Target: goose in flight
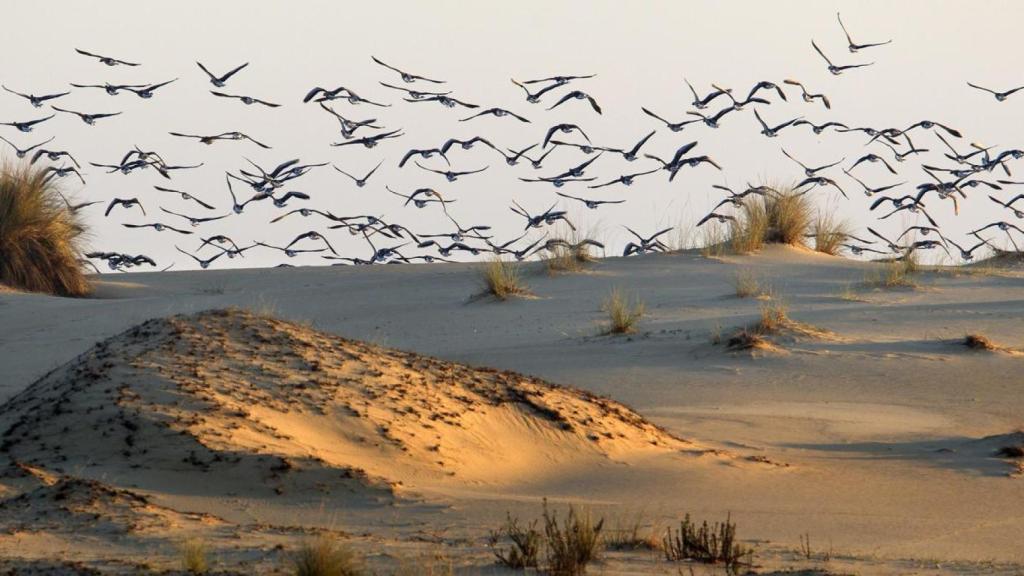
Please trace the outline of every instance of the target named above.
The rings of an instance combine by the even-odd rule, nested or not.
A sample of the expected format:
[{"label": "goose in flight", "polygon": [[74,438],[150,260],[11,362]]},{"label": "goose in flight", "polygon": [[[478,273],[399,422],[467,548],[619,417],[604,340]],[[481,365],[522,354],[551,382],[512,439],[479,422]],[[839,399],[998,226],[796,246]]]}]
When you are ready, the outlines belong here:
[{"label": "goose in flight", "polygon": [[108,205],[104,214],[105,218],[109,215],[113,209],[119,206],[125,208],[138,207],[144,216],[146,215],[145,209],[140,201],[136,198],[125,199],[119,198],[114,198]]},{"label": "goose in flight", "polygon": [[177,78],[171,80],[138,88],[127,88],[127,90],[132,92],[144,99],[151,99],[157,89],[175,82]]},{"label": "goose in flight", "polygon": [[28,100],[33,107],[39,108],[43,106],[45,102],[68,95],[71,92],[64,92],[38,96],[31,94],[25,94],[10,89],[5,86],[1,86],[8,92],[20,96]]},{"label": "goose in flight", "polygon": [[602,147],[601,150],[622,155],[623,159],[630,162],[635,161],[638,157],[639,150],[646,144],[648,140],[655,135],[656,131],[652,131],[638,141],[631,149],[627,150],[612,148]]},{"label": "goose in flight", "polygon": [[187,192],[158,186],[154,186],[155,190],[165,193],[170,193],[179,195],[182,200],[192,201],[209,210],[215,209],[215,207],[199,199]]},{"label": "goose in flight", "polygon": [[602,114],[602,110],[594,98],[582,91],[575,90],[565,94],[554,104],[547,109],[551,110],[570,100],[586,100],[597,114]]},{"label": "goose in flight", "polygon": [[845,161],[845,157],[838,161],[828,164],[812,168],[806,165],[788,153],[785,149],[781,149],[783,154],[788,158],[802,167],[806,177],[811,177],[815,176],[817,172],[836,166]]},{"label": "goose in flight", "polygon": [[210,93],[216,96],[224,98],[236,99],[247,105],[258,104],[274,108],[279,107],[280,105],[249,96],[241,95],[232,95],[217,91],[211,90]]},{"label": "goose in flight", "polygon": [[842,194],[844,198],[848,198],[848,197],[844,190],[833,180],[829,178],[821,176],[815,176],[806,178],[795,186],[793,190],[798,190],[806,186],[816,187],[821,186],[831,186],[837,189]]},{"label": "goose in flight", "polygon": [[558,124],[551,127],[547,130],[541,149],[546,148],[552,137],[556,132],[567,134],[575,131],[580,133],[589,144],[591,141],[584,131],[578,126],[574,124],[562,123],[563,124]]},{"label": "goose in flight", "polygon": [[194,233],[192,231],[182,230],[166,224],[160,223],[132,224],[130,223],[123,223],[122,226],[130,229],[153,228],[156,232],[170,231],[185,235],[190,235]]},{"label": "goose in flight", "polygon": [[[456,202],[456,200],[446,200],[436,191],[430,188],[419,188],[409,195],[402,194],[393,190],[388,186],[384,186],[388,191],[395,195],[406,199],[402,206],[407,206],[410,202],[417,208],[424,208],[430,203],[437,203],[441,204],[443,211],[448,212],[445,205]],[[425,200],[421,196],[426,198]]]},{"label": "goose in flight", "polygon": [[598,200],[588,199],[570,195],[560,192],[556,192],[556,195],[581,202],[589,209],[596,209],[603,205],[609,204],[609,205],[625,203],[625,200]]},{"label": "goose in flight", "polygon": [[966,249],[954,241],[950,239],[946,241],[951,244],[959,250],[961,258],[966,261],[970,261],[974,259],[973,252],[983,246],[991,246],[991,244],[986,240],[979,237],[979,242],[968,249]]},{"label": "goose in flight", "polygon": [[16,158],[25,158],[28,153],[52,141],[56,137],[52,137],[44,141],[36,144],[24,149],[19,148],[12,142],[0,136],[0,140],[1,140],[11,146],[15,151]]},{"label": "goose in flight", "polygon": [[292,258],[304,253],[318,253],[327,251],[327,248],[311,249],[300,249],[280,247],[257,241],[255,244],[259,246],[276,250],[283,252],[287,257]]},{"label": "goose in flight", "polygon": [[761,134],[765,135],[766,137],[773,138],[777,136],[779,131],[791,125],[801,118],[795,118],[772,127],[766,124],[757,111],[758,110],[754,110],[754,115],[762,127]]},{"label": "goose in flight", "polygon": [[[711,187],[721,190],[726,191],[729,195],[712,208],[712,214],[719,208],[727,204],[730,204],[738,208],[742,208],[747,197],[753,195],[763,196],[767,193],[763,188],[754,187],[748,184],[747,188],[742,192],[736,193],[730,188],[726,186],[716,184]],[[725,216],[725,220],[719,219],[719,223],[729,219]],[[701,224],[707,221],[702,220]]]},{"label": "goose in flight", "polygon": [[895,243],[872,228],[868,227],[867,229],[869,233],[875,236],[881,240],[885,243],[892,253],[898,253],[902,251],[903,247]]},{"label": "goose in flight", "polygon": [[852,166],[847,170],[843,170],[846,172],[850,172],[859,165],[864,162],[877,163],[882,163],[891,174],[897,174],[897,172],[884,158],[873,153],[869,153],[864,155],[854,162]]},{"label": "goose in flight", "polygon": [[88,85],[82,84],[70,83],[71,86],[78,88],[96,88],[104,90],[108,95],[115,96],[119,94],[123,90],[127,90],[140,88],[144,88],[146,85],[137,85],[133,84],[119,85],[109,83]]},{"label": "goose in flight", "polygon": [[11,126],[17,129],[21,132],[26,133],[31,132],[36,125],[46,121],[56,116],[52,114],[51,115],[43,118],[33,120],[16,122],[0,122],[0,125],[4,125]]},{"label": "goose in flight", "polygon": [[592,74],[588,75],[567,75],[555,76],[544,78],[524,81],[523,84],[531,84],[551,82],[556,86],[562,86],[574,80],[591,78],[596,77],[596,74]]},{"label": "goose in flight", "polygon": [[[721,110],[712,116],[708,116],[698,111],[687,111],[688,115],[698,116],[703,123],[710,128],[718,128],[720,120],[727,114],[734,111],[741,110],[734,105]],[[768,102],[760,99],[753,99],[762,102]],[[673,126],[669,126],[670,130]]]},{"label": "goose in flight", "polygon": [[108,66],[112,66],[123,65],[133,67],[138,66],[141,64],[128,62],[126,61],[113,58],[92,53],[76,48],[75,51],[80,54],[98,59],[102,63]]},{"label": "goose in flight", "polygon": [[490,141],[480,136],[475,136],[467,140],[463,140],[452,138],[446,141],[441,147],[442,156],[448,153],[448,152],[453,146],[457,144],[464,150],[471,150],[476,143],[481,143],[495,150],[499,149],[490,142]]},{"label": "goose in flight", "polygon": [[828,128],[832,127],[838,131],[849,130],[849,127],[843,123],[831,121],[818,125],[806,120],[801,119],[793,123],[793,126],[809,125],[814,133],[820,135]]},{"label": "goose in flight", "polygon": [[907,183],[904,181],[894,184],[877,187],[870,187],[847,170],[843,169],[844,173],[858,183],[863,189],[866,196],[870,197],[875,194],[878,194],[897,187]]},{"label": "goose in flight", "polygon": [[890,149],[893,153],[894,157],[897,162],[904,162],[909,156],[929,152],[929,149],[924,149],[916,148],[908,134],[904,132],[903,135],[907,142],[908,149],[903,152],[899,151],[885,140],[878,140],[884,145]]},{"label": "goose in flight", "polygon": [[208,76],[211,84],[218,88],[223,88],[231,77],[249,65],[248,62],[238,66],[232,69],[220,76],[218,76],[209,71],[201,62],[197,61],[195,62],[201,70]]},{"label": "goose in flight", "polygon": [[221,248],[222,251],[207,259],[203,259],[191,253],[185,251],[176,245],[175,247],[179,252],[188,256],[197,262],[202,269],[206,269],[215,261],[226,254],[230,255],[228,251]]},{"label": "goose in flight", "polygon": [[588,188],[595,189],[609,186],[617,184],[621,184],[625,186],[631,186],[637,177],[652,174],[660,171],[660,168],[656,168],[651,170],[630,174],[622,175],[617,178],[604,183],[588,186]]},{"label": "goose in flight", "polygon": [[507,165],[512,166],[518,165],[520,159],[525,158],[525,153],[539,145],[535,143],[517,151],[510,148],[506,150],[510,153],[506,154],[500,150],[495,150],[504,156]]},{"label": "goose in flight", "polygon": [[56,162],[57,161],[64,157],[68,158],[74,164],[76,168],[80,168],[80,165],[74,157],[67,151],[49,150],[41,148],[31,157],[30,164],[35,164],[44,154],[48,160]]},{"label": "goose in flight", "polygon": [[271,147],[260,142],[241,132],[227,132],[215,135],[201,135],[187,134],[176,132],[169,132],[170,135],[180,137],[197,139],[202,144],[210,145],[219,140],[247,140],[265,149],[270,149]]},{"label": "goose in flight", "polygon": [[81,173],[74,167],[68,167],[62,166],[58,167],[50,166],[43,169],[44,178],[44,182],[48,182],[53,179],[66,177],[72,174],[78,177],[84,185],[85,181]]},{"label": "goose in flight", "polygon": [[361,145],[367,148],[372,148],[376,146],[382,141],[386,139],[399,138],[402,134],[400,129],[371,136],[361,138],[348,140],[340,143],[332,143],[331,146],[337,147],[351,145]]},{"label": "goose in flight", "polygon": [[755,84],[749,92],[747,97],[747,101],[751,101],[758,92],[762,90],[775,90],[779,96],[783,101],[787,101],[787,98],[781,87],[770,81],[760,81],[756,84]]},{"label": "goose in flight", "polygon": [[810,93],[802,83],[798,81],[790,79],[785,79],[783,83],[799,87],[801,91],[801,96],[804,102],[811,103],[815,100],[821,100],[826,109],[831,109],[830,101],[826,95],[820,93],[816,94]]},{"label": "goose in flight", "polygon": [[71,204],[67,198],[62,194],[58,193],[65,204],[67,208],[70,213],[74,214],[78,212],[83,209],[93,205],[102,204],[104,201],[89,201],[76,204]]},{"label": "goose in flight", "polygon": [[357,187],[364,187],[369,179],[377,170],[383,163],[382,159],[377,165],[364,176],[362,178],[358,178],[337,167],[332,165],[335,170],[343,174],[353,180]]},{"label": "goose in flight", "polygon": [[887,219],[897,213],[905,211],[914,214],[923,214],[932,227],[939,227],[936,222],[925,209],[923,205],[918,201],[910,203],[905,203],[898,206],[887,214],[879,218],[881,220]]},{"label": "goose in flight", "polygon": [[948,134],[958,138],[962,137],[961,132],[957,130],[944,125],[940,123],[928,120],[922,120],[910,126],[901,132],[902,135],[918,127],[928,130],[936,128],[940,128]]},{"label": "goose in flight", "polygon": [[897,243],[909,234],[920,234],[926,237],[934,232],[944,243],[948,240],[941,234],[940,229],[929,226],[922,226],[916,225],[909,227],[896,238]]},{"label": "goose in flight", "polygon": [[623,227],[637,239],[637,242],[632,242],[627,243],[624,249],[623,256],[629,256],[632,254],[642,254],[651,251],[668,252],[670,248],[657,238],[673,230],[673,227],[666,228],[655,233],[647,237],[641,235],[627,226]]},{"label": "goose in flight", "polygon": [[706,215],[698,222],[696,226],[699,227],[708,222],[713,220],[719,223],[724,223],[728,221],[734,222],[738,219],[731,215],[721,214],[714,211]]},{"label": "goose in flight", "polygon": [[102,113],[88,114],[60,108],[56,106],[51,106],[54,110],[65,113],[77,115],[85,124],[92,126],[95,125],[96,120],[116,116],[121,114],[121,112],[111,113]]},{"label": "goose in flight", "polygon": [[418,162],[414,161],[415,164],[420,168],[424,170],[445,176],[448,182],[454,182],[461,176],[479,173],[488,169],[490,167],[486,166],[480,169],[465,171],[443,171],[430,168],[424,166]]},{"label": "goose in flight", "polygon": [[710,92],[702,98],[698,94],[693,85],[684,77],[684,81],[689,88],[694,98],[691,104],[697,109],[701,110],[706,108],[708,104],[720,96],[731,93],[731,89],[724,89],[713,85],[714,90]]},{"label": "goose in flight", "polygon": [[692,124],[701,121],[700,119],[686,120],[674,123],[668,121],[645,107],[641,107],[642,111],[649,116],[656,119],[665,124],[667,128],[673,132],[678,132],[684,129],[686,125]]},{"label": "goose in flight", "polygon": [[990,200],[1012,211],[1015,216],[1019,219],[1024,218],[1024,210],[1018,209],[1013,207],[1013,204],[1023,199],[1024,199],[1024,194],[1019,194],[1006,202],[1002,201],[990,195],[988,196]]},{"label": "goose in flight", "polygon": [[482,111],[460,120],[460,122],[465,122],[484,115],[491,115],[499,118],[506,117],[512,117],[524,123],[530,123],[530,120],[505,109],[494,107]]},{"label": "goose in flight", "polygon": [[868,63],[838,66],[832,63],[832,62],[817,45],[813,39],[812,41],[812,45],[816,52],[825,60],[828,65],[827,68],[830,73],[834,75],[840,75],[846,70],[870,66],[874,64],[874,62]]},{"label": "goose in flight", "polygon": [[379,65],[389,69],[398,73],[403,81],[407,83],[412,83],[418,80],[421,80],[437,84],[442,84],[447,83],[443,80],[437,80],[414,74],[408,73],[395,67],[385,63],[374,56],[371,56],[372,60]]},{"label": "goose in flight", "polygon": [[443,148],[433,148],[431,149],[410,149],[402,158],[398,164],[398,168],[403,168],[410,158],[417,156],[426,159],[432,158],[437,155],[443,158],[450,167],[450,162],[446,155],[447,150]]},{"label": "goose in flight", "polygon": [[512,78],[511,82],[522,89],[525,93],[527,102],[534,104],[540,102],[540,98],[547,92],[559,87],[559,84],[552,84],[543,88],[537,92],[531,93],[528,87]]},{"label": "goose in flight", "polygon": [[917,197],[909,195],[905,195],[897,197],[880,196],[870,205],[869,210],[873,211],[881,205],[888,202],[894,207],[899,207],[904,205],[904,203],[915,204],[920,207],[924,207]]},{"label": "goose in flight", "polygon": [[397,86],[380,81],[378,83],[385,87],[404,92],[411,98],[417,100],[427,97],[434,96],[446,96],[451,94],[451,91],[439,92],[413,90],[408,88]]},{"label": "goose in flight", "polygon": [[544,225],[552,225],[558,221],[562,221],[574,231],[577,229],[568,218],[566,211],[554,211],[555,203],[543,213],[536,215],[532,215],[524,208],[513,200],[514,207],[510,207],[511,211],[527,219],[527,223],[524,230],[528,230],[532,228],[539,228]]},{"label": "goose in flight", "polygon": [[382,129],[382,127],[374,124],[377,119],[373,118],[365,120],[354,121],[347,118],[331,108],[324,102],[320,101],[321,108],[333,115],[339,121],[341,134],[346,139],[350,139],[354,137],[354,133],[359,129],[364,127],[374,129]]},{"label": "goose in flight", "polygon": [[851,53],[855,53],[862,49],[885,45],[891,43],[892,39],[883,42],[879,42],[863,44],[858,44],[854,42],[849,33],[842,20],[839,12],[837,12],[837,19],[848,41],[848,48]]},{"label": "goose in flight", "polygon": [[403,98],[404,101],[409,102],[437,102],[448,108],[454,108],[458,106],[470,109],[474,109],[479,108],[479,105],[468,103],[449,96],[440,95],[442,96],[429,96],[416,99]]},{"label": "goose in flight", "polygon": [[297,236],[288,244],[284,248],[287,250],[291,249],[295,244],[303,240],[307,240],[322,241],[330,251],[332,253],[337,256],[338,254],[330,243],[323,235],[316,231],[308,231]]},{"label": "goose in flight", "polygon": [[973,88],[992,94],[997,101],[1002,102],[1006,100],[1011,95],[1023,89],[1024,89],[1024,86],[1013,88],[1002,92],[983,87],[967,81],[967,85]]},{"label": "goose in flight", "polygon": [[196,227],[204,223],[219,220],[227,217],[231,214],[220,215],[222,216],[202,217],[196,217],[190,216],[176,212],[160,207],[160,210],[166,213],[189,221],[192,227]]}]

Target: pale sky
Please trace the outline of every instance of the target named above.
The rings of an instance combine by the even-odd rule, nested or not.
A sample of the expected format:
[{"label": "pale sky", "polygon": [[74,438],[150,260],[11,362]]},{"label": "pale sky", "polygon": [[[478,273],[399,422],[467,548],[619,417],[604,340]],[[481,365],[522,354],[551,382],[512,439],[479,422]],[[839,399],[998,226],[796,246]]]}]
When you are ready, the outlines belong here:
[{"label": "pale sky", "polygon": [[[91,249],[151,255],[161,268],[188,269],[196,265],[172,246],[194,251],[201,235],[226,234],[245,246],[255,239],[281,246],[308,229],[323,231],[341,254],[368,258],[366,242],[313,217],[267,223],[282,211],[268,202],[248,206],[244,214],[194,228],[157,207],[206,217],[231,211],[223,173],[246,167],[245,156],[267,168],[294,157],[306,163],[328,162],[358,175],[385,161],[365,189],[327,166],[315,170],[285,187],[312,195],[304,205],[343,215],[374,214],[422,233],[451,231],[437,205],[418,210],[386,192],[385,184],[404,192],[428,185],[457,200],[448,209],[463,225],[491,224],[497,242],[520,235],[525,221],[508,210],[513,199],[532,211],[542,211],[557,200],[583,229],[597,227],[611,254],[621,253],[625,224],[641,232],[698,220],[722,195],[710,185],[800,178],[803,171],[781,154],[781,147],[812,165],[847,159],[843,167],[870,150],[892,160],[889,152],[861,133],[815,135],[806,127],[785,130],[775,140],[762,136],[751,107],[727,116],[717,131],[696,123],[675,134],[641,112],[642,105],[674,121],[692,109],[685,76],[703,93],[715,82],[744,95],[756,81],[794,78],[832,99],[832,111],[802,101],[796,88],[785,86],[789,101],[759,107],[769,124],[800,116],[817,123],[833,120],[856,126],[904,128],[924,118],[942,122],[965,133],[955,144],[963,152],[972,141],[1005,149],[1022,145],[1019,130],[1024,124],[1024,91],[1003,102],[965,85],[967,81],[1002,90],[1024,84],[1019,68],[1019,23],[1024,15],[1021,2],[908,1],[668,2],[545,1],[489,2],[181,1],[173,3],[52,1],[43,3],[11,2],[5,6],[3,84],[16,91],[38,94],[65,91],[69,82],[146,84],[179,78],[147,101],[127,92],[113,97],[97,89],[77,89],[55,104],[84,112],[124,112],[91,126],[62,113],[27,135],[0,125],[0,135],[23,147],[56,135],[49,148],[67,149],[82,163],[87,185],[68,178],[62,184],[80,201],[139,196],[149,215],[118,209],[105,219],[102,205],[86,209]],[[647,132],[658,130],[643,151],[667,158],[682,143],[699,140],[695,153],[708,154],[725,168],[683,169],[671,185],[663,173],[639,179],[633,186],[589,190],[577,183],[561,189],[572,195],[628,202],[592,211],[555,195],[553,186],[518,182],[518,176],[554,175],[589,158],[576,150],[558,149],[538,172],[525,163],[511,168],[489,148],[451,153],[453,170],[490,169],[449,183],[410,164],[400,171],[396,164],[407,149],[437,147],[450,137],[483,136],[503,148],[521,148],[541,140],[549,126],[562,122],[579,123],[596,145],[629,148]],[[389,109],[334,101],[333,107],[352,119],[377,118],[379,124],[406,134],[372,149],[328,146],[341,140],[335,119],[301,97],[314,86],[345,86],[369,99],[394,104]],[[435,103],[409,103],[377,81],[406,86],[396,74],[371,62],[371,54],[409,72],[445,80],[454,97],[483,106],[506,108],[533,121],[488,117],[459,123],[474,111],[447,109]],[[964,232],[998,219],[1021,222],[986,198],[989,190],[975,187],[956,218],[951,205],[933,198],[927,208],[954,240],[965,244]],[[824,172],[844,185],[851,200],[821,189],[810,193],[864,230],[868,224],[896,237],[908,220],[897,216],[880,223],[867,217],[868,198],[837,168]],[[170,182],[152,171],[106,174],[86,162],[115,163],[134,145],[157,151],[171,164],[206,163],[201,169],[176,172]],[[275,110],[214,97],[196,59],[217,73],[250,62],[223,90],[284,104]],[[854,173],[873,186],[908,180],[900,195],[929,180],[912,158],[893,177],[880,165],[861,165]],[[530,104],[510,81],[569,74],[598,74],[546,94],[542,104]],[[316,253],[290,259],[275,251],[254,249],[243,259],[219,259],[213,267],[326,264]],[[587,172],[601,182],[656,166],[653,161],[628,162],[607,153]],[[209,147],[168,135],[168,131],[212,134],[240,130],[274,147],[267,151],[245,142],[221,142]],[[46,115],[15,95],[0,92],[0,121],[22,121]],[[812,37],[837,64],[876,62],[873,66],[832,77],[810,45]],[[578,100],[547,112],[546,108],[570,89],[581,89],[596,98],[605,112],[599,116]],[[894,39],[892,44],[850,54],[835,15],[838,10],[858,43]],[[930,132],[914,130],[914,143],[929,150],[928,163],[953,167],[937,153],[943,146]],[[122,228],[121,223],[161,222],[197,232],[191,236]],[[184,190],[216,206],[215,212],[152,190],[153,184]],[[75,48],[143,64],[138,67],[108,67],[74,52]],[[1010,187],[994,195],[1005,200],[1024,190]]]}]

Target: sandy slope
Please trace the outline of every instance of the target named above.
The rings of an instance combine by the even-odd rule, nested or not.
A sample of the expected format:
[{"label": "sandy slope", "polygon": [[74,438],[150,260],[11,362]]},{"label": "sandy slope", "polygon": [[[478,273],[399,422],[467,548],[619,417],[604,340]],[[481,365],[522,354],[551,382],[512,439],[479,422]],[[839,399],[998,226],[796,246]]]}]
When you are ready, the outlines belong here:
[{"label": "sandy slope", "polygon": [[[66,300],[21,294],[0,295],[0,362],[5,367],[2,394],[11,398],[36,378],[106,339],[150,318],[231,305],[265,307],[320,330],[467,363],[514,370],[615,398],[694,446],[726,450],[735,456],[681,454],[622,459],[613,448],[590,459],[574,449],[551,456],[577,454],[575,462],[548,466],[543,474],[516,473],[536,467],[493,459],[497,467],[447,460],[457,483],[428,466],[389,465],[325,434],[329,427],[318,423],[287,441],[253,433],[243,444],[249,454],[262,444],[293,454],[317,454],[332,466],[329,447],[344,448],[345,462],[386,483],[402,481],[392,516],[303,490],[268,496],[273,487],[227,499],[151,483],[141,493],[166,509],[213,514],[232,527],[286,525],[366,531],[399,547],[431,538],[487,564],[482,536],[509,508],[534,515],[539,497],[586,502],[611,515],[644,509],[650,523],[668,524],[686,511],[713,518],[731,511],[744,537],[757,541],[766,566],[788,564],[803,532],[846,558],[832,566],[879,573],[920,570],[942,560],[940,571],[977,571],[982,561],[995,561],[994,573],[1013,573],[1024,554],[1017,543],[1024,532],[1024,518],[1011,503],[1023,501],[1024,483],[1013,477],[1014,462],[992,455],[1024,421],[1024,359],[1001,353],[969,352],[955,342],[968,331],[979,331],[1009,346],[1023,347],[1024,279],[1016,268],[994,275],[923,274],[921,290],[872,290],[859,288],[869,264],[775,247],[759,255],[712,260],[690,253],[599,262],[590,273],[554,277],[527,275],[536,299],[505,302],[468,301],[479,288],[472,265],[138,274],[101,286],[98,300]],[[711,344],[712,335],[753,321],[760,301],[733,297],[729,279],[740,267],[755,271],[789,305],[792,318],[832,332],[834,339],[798,337],[783,342],[785,354],[733,354]],[[640,294],[650,313],[636,336],[598,337],[601,301],[614,285]],[[613,557],[606,570],[664,571],[665,564]],[[303,423],[250,409],[248,418],[295,431]],[[223,340],[242,357],[269,344],[233,336]],[[197,424],[190,433],[213,439],[220,427]],[[239,389],[227,386],[216,402],[233,406]],[[285,371],[288,362],[257,354],[268,369]],[[432,445],[418,436],[407,440],[413,455]],[[744,458],[759,454],[785,466],[757,465]],[[518,421],[510,416],[493,416],[502,432]],[[481,447],[461,439],[453,445],[465,454]],[[855,301],[841,296],[847,284],[859,294]],[[514,474],[497,474],[506,465]]]}]

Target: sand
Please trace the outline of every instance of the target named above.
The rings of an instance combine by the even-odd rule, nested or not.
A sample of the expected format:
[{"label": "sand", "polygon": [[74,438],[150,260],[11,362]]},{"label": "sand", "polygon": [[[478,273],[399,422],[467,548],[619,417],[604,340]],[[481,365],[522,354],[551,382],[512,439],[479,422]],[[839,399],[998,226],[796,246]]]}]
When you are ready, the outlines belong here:
[{"label": "sand", "polygon": [[[1016,509],[1024,494],[1017,460],[995,455],[1002,446],[1022,443],[1024,358],[999,351],[970,350],[961,343],[966,333],[980,333],[1011,350],[1024,348],[1024,274],[1015,264],[918,274],[918,289],[871,289],[861,285],[872,264],[774,246],[757,255],[714,259],[687,253],[598,261],[584,274],[546,275],[536,263],[525,274],[534,298],[495,302],[470,298],[480,290],[476,265],[449,265],[150,273],[97,277],[97,298],[77,300],[18,293],[0,294],[1,421],[30,423],[6,437],[9,461],[1,475],[0,553],[11,567],[73,561],[103,571],[175,568],[179,543],[200,536],[217,552],[218,566],[254,573],[280,572],[288,549],[318,533],[337,534],[383,571],[430,554],[471,572],[494,567],[486,536],[509,511],[529,519],[539,515],[541,501],[587,505],[612,523],[642,513],[644,530],[659,533],[686,513],[716,521],[730,512],[762,571],[819,567],[838,573],[1017,573],[1024,568],[1024,518]],[[731,352],[713,341],[755,321],[764,299],[736,297],[730,281],[739,269],[755,273],[802,327],[773,340],[773,350]],[[632,336],[602,336],[601,302],[614,286],[642,297],[649,312]],[[610,552],[595,569],[601,573],[676,573],[656,552]],[[818,551],[810,561],[797,552],[804,533]],[[201,313],[232,305],[261,312]]]}]

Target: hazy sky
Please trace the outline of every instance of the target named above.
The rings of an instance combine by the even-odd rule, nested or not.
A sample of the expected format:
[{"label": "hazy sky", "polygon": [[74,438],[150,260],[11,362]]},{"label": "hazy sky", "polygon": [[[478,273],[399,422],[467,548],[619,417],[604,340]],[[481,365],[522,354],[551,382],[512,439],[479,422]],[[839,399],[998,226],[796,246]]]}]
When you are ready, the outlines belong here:
[{"label": "hazy sky", "polygon": [[[89,127],[73,116],[59,115],[27,135],[0,125],[0,134],[23,147],[56,135],[50,146],[70,150],[83,165],[87,185],[65,178],[66,189],[82,201],[139,196],[149,215],[119,210],[104,219],[102,206],[86,209],[93,249],[149,254],[162,266],[195,267],[173,248],[196,249],[200,235],[227,234],[243,246],[255,239],[282,246],[307,229],[326,231],[326,221],[295,217],[273,225],[267,222],[281,211],[268,202],[250,206],[242,215],[194,228],[157,207],[203,216],[231,211],[223,173],[246,167],[244,156],[268,168],[290,158],[331,163],[351,173],[364,173],[384,159],[384,165],[362,190],[329,167],[317,169],[285,187],[312,195],[307,205],[341,215],[374,214],[422,233],[451,231],[436,205],[420,210],[385,192],[385,184],[404,192],[429,185],[458,200],[448,209],[463,225],[492,224],[497,241],[521,234],[524,220],[508,211],[513,199],[537,213],[559,200],[582,228],[599,226],[611,252],[621,252],[625,224],[644,233],[679,223],[693,224],[720,195],[711,184],[799,178],[802,171],[780,153],[781,147],[810,164],[822,164],[872,151],[891,159],[890,153],[861,133],[815,135],[806,127],[785,130],[775,139],[764,138],[750,108],[726,116],[718,130],[695,124],[675,134],[641,112],[642,105],[672,120],[683,120],[691,99],[684,77],[705,93],[713,82],[745,94],[756,81],[794,78],[831,97],[832,111],[802,101],[793,87],[786,87],[790,100],[759,108],[769,124],[801,116],[818,123],[833,119],[854,126],[905,127],[924,118],[943,122],[965,132],[957,147],[966,151],[969,141],[1009,148],[1022,145],[1019,130],[1024,124],[1024,91],[1002,103],[965,85],[966,80],[1004,90],[1024,83],[1019,67],[1021,3],[944,1],[636,2],[573,1],[459,2],[184,1],[171,3],[54,1],[6,3],[2,82],[11,89],[39,94],[66,90],[69,83],[153,83],[179,78],[147,101],[127,92],[114,97],[95,89],[79,89],[59,101],[60,106],[87,112],[124,112]],[[725,168],[684,169],[671,185],[663,173],[638,180],[634,186],[589,190],[578,184],[561,189],[573,195],[629,201],[594,211],[555,196],[551,185],[518,182],[518,176],[554,175],[588,158],[577,150],[557,149],[538,172],[527,164],[509,168],[495,152],[483,147],[451,153],[453,170],[490,169],[452,183],[409,164],[399,171],[396,164],[407,149],[437,147],[449,137],[484,136],[499,146],[518,149],[541,140],[548,127],[560,122],[578,123],[597,145],[628,148],[649,131],[658,130],[644,151],[665,157],[690,140]],[[389,109],[334,101],[333,107],[352,119],[371,118],[406,135],[373,148],[327,146],[341,140],[336,120],[301,96],[316,86],[347,86],[369,99],[394,104]],[[447,80],[454,97],[486,107],[502,106],[533,120],[528,124],[494,116],[458,123],[472,112],[431,103],[407,103],[378,80],[405,86],[395,74],[371,62],[371,55],[414,73]],[[975,188],[956,219],[951,205],[933,198],[927,208],[959,242],[965,231],[997,219],[1017,220],[985,197],[988,189]],[[134,145],[157,151],[171,164],[206,163],[201,169],[175,172],[172,182],[149,170],[128,175],[103,173],[85,162],[116,163]],[[895,237],[907,218],[870,223],[865,195],[837,168],[826,173],[843,183],[851,200],[821,189],[811,193],[862,227],[874,223]],[[548,94],[542,104],[530,104],[510,81],[558,74],[598,74]],[[223,90],[284,104],[275,110],[214,97],[196,59],[217,73],[250,62]],[[896,178],[879,165],[861,165],[855,172],[872,186],[908,181],[901,194],[928,180],[915,159],[907,161]],[[214,267],[325,263],[316,254],[289,259],[279,252],[256,249],[242,259],[216,261]],[[212,134],[240,130],[274,147],[267,151],[245,142],[221,142],[209,147],[168,135],[168,131]],[[588,173],[600,182],[656,165],[605,154]],[[26,120],[43,115],[19,97],[0,92],[0,121]],[[810,45],[812,37],[837,63],[876,62],[873,66],[832,77]],[[344,255],[370,257],[366,242],[339,229],[327,236]],[[605,111],[600,117],[578,100],[547,112],[557,97],[572,88],[594,95]],[[894,40],[892,44],[850,55],[835,16],[838,10],[858,42]],[[197,231],[193,236],[124,229],[120,223],[159,222]],[[218,207],[214,212],[154,191],[153,184],[185,190]],[[935,153],[943,146],[931,133],[914,131],[914,144],[933,150],[927,161],[944,167],[952,164]],[[74,47],[143,64],[137,68],[109,67],[74,52]],[[1009,187],[997,197],[1010,198],[1019,191]]]}]

